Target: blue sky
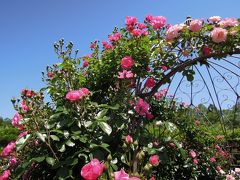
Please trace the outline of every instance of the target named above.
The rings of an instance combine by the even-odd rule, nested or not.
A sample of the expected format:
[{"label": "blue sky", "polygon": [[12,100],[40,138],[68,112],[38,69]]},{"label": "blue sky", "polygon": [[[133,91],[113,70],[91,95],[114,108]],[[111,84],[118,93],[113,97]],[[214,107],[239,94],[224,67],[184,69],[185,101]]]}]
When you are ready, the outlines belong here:
[{"label": "blue sky", "polygon": [[168,23],[174,24],[179,22],[183,22],[186,16],[190,15],[194,18],[207,18],[213,15],[218,15],[222,17],[240,17],[240,0],[202,0],[198,1],[188,0],[173,0],[169,1],[165,0],[88,0],[40,0],[36,1],[30,0],[0,0],[0,61],[1,65],[0,76],[1,93],[0,94],[0,116],[12,118],[14,112],[10,100],[13,97],[18,97],[22,88],[39,89],[45,85],[41,81],[41,73],[45,68],[47,64],[52,64],[58,62],[52,46],[54,42],[63,37],[67,41],[73,41],[76,48],[80,49],[80,55],[84,55],[89,53],[89,43],[93,40],[97,39],[102,41],[107,39],[107,35],[111,32],[114,26],[123,26],[126,15],[136,16],[139,20],[143,20],[144,16],[149,14],[166,16]]}]

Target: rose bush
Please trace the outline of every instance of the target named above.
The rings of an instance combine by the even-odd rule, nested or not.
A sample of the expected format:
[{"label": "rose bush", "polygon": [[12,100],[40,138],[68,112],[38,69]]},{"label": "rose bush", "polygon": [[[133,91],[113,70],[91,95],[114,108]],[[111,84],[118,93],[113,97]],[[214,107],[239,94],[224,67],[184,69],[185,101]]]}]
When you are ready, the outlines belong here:
[{"label": "rose bush", "polygon": [[[126,17],[126,27],[114,30],[108,37],[108,41],[102,41],[102,48],[99,42],[95,41],[90,44],[92,53],[81,58],[77,56],[78,51],[73,51],[73,46],[71,42],[65,45],[63,39],[54,44],[55,52],[62,61],[46,68],[42,78],[47,85],[38,92],[30,90],[22,90],[21,99],[13,100],[13,105],[17,112],[13,119],[13,125],[22,131],[16,141],[9,144],[2,153],[0,172],[5,179],[9,177],[13,179],[84,179],[88,180],[101,179],[188,179],[215,178],[222,175],[223,169],[227,167],[230,155],[221,147],[221,140],[215,139],[204,131],[202,122],[195,123],[199,120],[186,105],[177,103],[168,93],[168,89],[161,89],[162,85],[166,84],[176,72],[182,72],[190,82],[194,77],[194,71],[188,67],[199,64],[208,66],[208,58],[220,59],[231,54],[239,54],[240,28],[238,19],[232,18],[222,20],[218,17],[209,17],[209,23],[201,20],[193,20],[189,23],[178,24],[173,26],[166,23],[166,17],[148,15],[142,24],[134,17]],[[50,102],[44,102],[44,94],[50,97]]]}]

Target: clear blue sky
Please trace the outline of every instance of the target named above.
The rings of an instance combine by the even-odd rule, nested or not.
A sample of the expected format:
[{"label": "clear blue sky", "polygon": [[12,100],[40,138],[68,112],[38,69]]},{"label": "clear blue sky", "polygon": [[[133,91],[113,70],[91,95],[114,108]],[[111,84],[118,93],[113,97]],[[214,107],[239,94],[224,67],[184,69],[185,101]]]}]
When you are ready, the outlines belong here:
[{"label": "clear blue sky", "polygon": [[44,85],[41,81],[41,73],[45,68],[47,64],[52,64],[58,62],[53,50],[53,42],[63,37],[67,41],[73,41],[75,45],[80,51],[81,56],[89,53],[89,44],[93,39],[106,40],[108,35],[112,30],[114,26],[123,26],[126,15],[136,16],[139,20],[143,20],[144,16],[148,14],[167,16],[167,22],[173,24],[184,21],[185,17],[190,15],[194,18],[207,18],[213,15],[218,15],[222,17],[240,17],[240,0],[201,0],[197,1],[189,0],[120,0],[38,0],[1,0],[0,5],[0,61],[1,65],[0,76],[0,116],[12,118],[14,112],[10,100],[13,97],[18,97],[22,88],[30,88],[38,90]]}]

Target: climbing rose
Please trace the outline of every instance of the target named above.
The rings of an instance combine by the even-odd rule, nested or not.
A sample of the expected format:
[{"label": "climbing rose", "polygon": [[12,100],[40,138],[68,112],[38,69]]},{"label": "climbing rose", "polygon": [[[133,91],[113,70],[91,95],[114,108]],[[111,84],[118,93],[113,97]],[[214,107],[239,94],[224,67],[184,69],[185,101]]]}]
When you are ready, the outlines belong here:
[{"label": "climbing rose", "polygon": [[84,96],[90,93],[90,91],[86,88],[81,88],[81,89],[68,92],[66,95],[66,99],[70,100],[71,101],[76,101],[80,99]]},{"label": "climbing rose", "polygon": [[145,29],[147,26],[146,25],[142,23],[138,23],[138,28],[141,30]]},{"label": "climbing rose", "polygon": [[169,68],[166,66],[162,66],[162,70],[165,71]]},{"label": "climbing rose", "polygon": [[10,174],[10,170],[5,170],[1,176],[0,175],[0,180],[8,180],[11,173]]},{"label": "climbing rose", "polygon": [[9,161],[10,165],[15,165],[17,162],[17,160],[15,156],[12,156]]},{"label": "climbing rose", "polygon": [[126,16],[125,22],[127,26],[135,26],[137,22],[137,18],[135,17],[130,16]]},{"label": "climbing rose", "polygon": [[153,77],[149,77],[151,78],[148,78],[145,85],[147,88],[151,88],[155,86],[155,81]]},{"label": "climbing rose", "polygon": [[231,175],[226,175],[226,180],[235,180],[235,177]]},{"label": "climbing rose", "polygon": [[202,50],[204,56],[205,55],[206,56],[211,54],[212,53],[212,49],[208,47],[204,47]]},{"label": "climbing rose", "polygon": [[83,62],[83,66],[84,68],[88,66],[89,64],[89,62],[85,60]]},{"label": "climbing rose", "polygon": [[105,49],[111,49],[112,47],[112,45],[105,41],[103,41],[102,44]]},{"label": "climbing rose", "polygon": [[133,35],[131,36],[137,37],[141,35],[142,33],[143,32],[139,29],[133,29],[131,33]]},{"label": "climbing rose", "polygon": [[128,180],[129,179],[129,175],[122,169],[120,171],[114,172],[114,180]]},{"label": "climbing rose", "polygon": [[216,161],[215,157],[211,157],[210,160],[212,162],[216,162]]},{"label": "climbing rose", "polygon": [[121,67],[124,69],[130,69],[134,64],[134,60],[131,58],[133,57],[127,56],[123,58],[122,57],[121,63]]},{"label": "climbing rose", "polygon": [[158,155],[152,155],[149,160],[150,164],[154,166],[157,166],[159,163],[159,159]]},{"label": "climbing rose", "polygon": [[153,116],[150,112],[147,112],[146,115],[147,119],[150,120],[154,118],[154,114]]},{"label": "climbing rose", "polygon": [[111,42],[115,42],[119,40],[122,36],[122,34],[118,32],[115,33],[111,35],[109,35],[109,41]]},{"label": "climbing rose", "polygon": [[153,21],[154,17],[155,16],[150,15],[146,15],[148,16],[145,16],[145,20],[149,23],[151,23]]},{"label": "climbing rose", "polygon": [[18,127],[19,126],[19,122],[21,119],[21,118],[20,114],[16,113],[13,118],[12,120],[12,124],[14,127]]},{"label": "climbing rose", "polygon": [[148,113],[149,105],[148,103],[143,100],[144,99],[139,98],[137,104],[135,106],[135,110],[138,114],[139,112],[139,115],[143,116],[147,114],[145,113]]},{"label": "climbing rose", "polygon": [[190,156],[193,158],[195,158],[197,156],[195,151],[191,150],[190,152]]},{"label": "climbing rose", "polygon": [[133,142],[133,138],[129,135],[128,134],[125,138],[125,142],[128,144],[131,144]]},{"label": "climbing rose", "polygon": [[228,32],[226,29],[220,28],[214,28],[211,32],[210,34],[212,38],[213,42],[219,43],[222,42],[226,41]]},{"label": "climbing rose", "polygon": [[157,17],[153,17],[152,21],[151,19],[151,23],[152,25],[154,30],[159,29],[157,28],[161,28],[165,25],[166,19],[166,17],[160,16],[155,16]]},{"label": "climbing rose", "polygon": [[102,173],[104,168],[104,164],[99,162],[99,160],[97,159],[92,159],[91,162],[90,162],[82,167],[81,172],[81,176],[86,180],[97,180],[98,177],[101,176]]},{"label": "climbing rose", "polygon": [[239,25],[239,23],[237,19],[235,18],[226,18],[220,22],[220,26],[225,27],[223,28],[227,27],[231,27]]},{"label": "climbing rose", "polygon": [[134,76],[132,72],[130,71],[123,70],[123,72],[118,72],[119,76],[117,77],[120,79],[128,78],[132,78]]},{"label": "climbing rose", "polygon": [[18,136],[17,139],[18,139],[26,135],[27,135],[28,132],[27,131],[23,131],[25,132],[21,132]]},{"label": "climbing rose", "polygon": [[15,147],[15,141],[14,143],[13,141],[9,143],[3,150],[1,154],[2,157],[6,157],[7,156],[12,152]]},{"label": "climbing rose", "polygon": [[213,23],[218,23],[221,19],[221,17],[219,16],[213,16],[209,18],[208,17],[208,21],[212,22]]},{"label": "climbing rose", "polygon": [[184,25],[182,24],[178,24],[176,25],[175,25],[169,28],[166,33],[166,40],[169,41],[173,40],[179,36],[180,35],[180,31],[183,29]]},{"label": "climbing rose", "polygon": [[193,164],[196,165],[198,164],[198,160],[197,159],[193,159]]},{"label": "climbing rose", "polygon": [[192,20],[190,23],[189,30],[193,31],[194,32],[198,32],[202,27],[203,22],[201,20],[195,19],[197,20]]},{"label": "climbing rose", "polygon": [[154,179],[156,178],[152,177],[148,180],[156,180]]}]

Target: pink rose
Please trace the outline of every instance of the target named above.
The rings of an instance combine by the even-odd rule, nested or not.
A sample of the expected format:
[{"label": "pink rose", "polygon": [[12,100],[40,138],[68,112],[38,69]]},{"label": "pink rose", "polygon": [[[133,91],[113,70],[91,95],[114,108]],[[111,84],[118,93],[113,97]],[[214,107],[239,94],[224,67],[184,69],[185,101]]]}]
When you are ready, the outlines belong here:
[{"label": "pink rose", "polygon": [[81,89],[68,92],[66,95],[66,99],[70,100],[71,101],[75,101],[79,100],[83,97],[89,94],[91,92],[86,88],[81,88]]},{"label": "pink rose", "polygon": [[139,115],[143,116],[147,114],[145,113],[148,113],[149,105],[148,103],[143,100],[144,99],[139,98],[137,104],[135,106],[135,110],[138,114],[139,112]]},{"label": "pink rose", "polygon": [[175,25],[169,28],[166,32],[166,41],[171,41],[178,37],[180,35],[180,31],[183,29],[184,25],[182,24],[179,24]]},{"label": "pink rose", "polygon": [[47,74],[48,78],[53,78],[54,76],[54,72],[48,72]]},{"label": "pink rose", "polygon": [[154,17],[155,16],[150,15],[146,15],[148,16],[145,16],[145,20],[149,23],[151,23],[153,21]]},{"label": "pink rose", "polygon": [[128,134],[125,138],[125,142],[128,144],[131,144],[133,142],[133,138],[129,135]]},{"label": "pink rose", "polygon": [[166,21],[166,17],[160,16],[155,16],[157,17],[153,17],[152,21],[151,19],[151,23],[152,25],[154,30],[156,30],[160,28],[164,27]]},{"label": "pink rose", "polygon": [[193,159],[193,164],[196,165],[198,164],[198,160],[197,159]]},{"label": "pink rose", "polygon": [[112,47],[112,45],[105,41],[103,41],[102,44],[105,49],[111,49]]},{"label": "pink rose", "polygon": [[15,156],[12,156],[9,161],[10,165],[15,165],[17,162],[17,160]]},{"label": "pink rose", "polygon": [[126,79],[131,78],[134,76],[132,72],[130,71],[123,70],[123,72],[118,72],[119,76],[118,77],[119,79],[123,79],[128,78]]},{"label": "pink rose", "polygon": [[14,150],[15,146],[15,141],[14,143],[13,141],[9,143],[3,150],[1,154],[2,157],[6,157],[7,156]]},{"label": "pink rose", "polygon": [[171,24],[167,24],[166,27],[166,29],[168,29],[173,26]]},{"label": "pink rose", "polygon": [[160,90],[160,91],[154,94],[154,97],[158,100],[160,100],[164,95],[165,97],[165,93],[166,94],[164,90]]},{"label": "pink rose", "polygon": [[140,178],[136,177],[131,177],[127,180],[142,180]]},{"label": "pink rose", "polygon": [[212,162],[216,162],[216,161],[215,157],[211,157],[210,160]]},{"label": "pink rose", "polygon": [[154,166],[157,166],[159,163],[159,159],[158,155],[152,155],[149,160],[150,164]]},{"label": "pink rose", "polygon": [[154,118],[154,115],[153,115],[149,112],[146,113],[146,117],[149,121],[150,120]]},{"label": "pink rose", "polygon": [[238,173],[239,175],[240,171],[240,168],[236,168],[234,169],[235,173]]},{"label": "pink rose", "polygon": [[141,35],[142,33],[143,32],[139,29],[133,29],[131,33],[133,35],[131,36],[137,37]]},{"label": "pink rose", "polygon": [[26,112],[30,109],[23,100],[22,102],[21,100],[20,104],[22,108],[23,111]]},{"label": "pink rose", "polygon": [[99,160],[97,159],[92,159],[91,162],[90,162],[82,167],[81,172],[81,176],[86,180],[97,180],[99,176],[101,176],[102,173],[104,168],[104,164],[99,162]]},{"label": "pink rose", "polygon": [[208,21],[212,22],[213,23],[218,23],[221,19],[221,17],[219,16],[213,16],[209,18],[208,17]]},{"label": "pink rose", "polygon": [[95,42],[93,43],[91,43],[89,47],[92,49],[95,48],[96,44]]},{"label": "pink rose", "polygon": [[145,29],[147,26],[146,25],[142,23],[138,23],[138,28],[141,30]]},{"label": "pink rose", "polygon": [[21,132],[18,136],[17,139],[18,139],[26,135],[27,135],[27,131],[23,131],[25,132]]},{"label": "pink rose", "polygon": [[212,49],[208,47],[205,46],[202,50],[204,56],[207,56],[211,54],[212,53]]},{"label": "pink rose", "polygon": [[18,113],[16,113],[13,118],[12,121],[12,125],[17,128],[19,129],[23,129],[23,125],[20,125],[19,123],[21,119],[21,115]]},{"label": "pink rose", "polygon": [[196,20],[192,20],[190,23],[189,30],[191,30],[193,32],[198,32],[202,27],[203,22],[201,20],[195,19]]},{"label": "pink rose", "polygon": [[156,82],[155,84],[155,81],[153,77],[149,77],[151,78],[148,78],[145,84],[145,85],[147,88],[151,88],[155,86]]},{"label": "pink rose", "polygon": [[190,152],[190,156],[193,158],[195,158],[197,156],[195,151],[191,150]]},{"label": "pink rose", "polygon": [[235,180],[235,177],[231,175],[226,175],[226,180]]},{"label": "pink rose", "polygon": [[168,67],[163,65],[161,69],[164,71],[165,71],[169,68]]},{"label": "pink rose", "polygon": [[10,170],[5,170],[1,176],[0,175],[0,180],[8,180],[10,175],[11,175]]},{"label": "pink rose", "polygon": [[211,31],[210,35],[213,41],[213,42],[218,43],[226,41],[228,32],[226,29],[220,28],[215,28]]},{"label": "pink rose", "polygon": [[156,178],[152,177],[148,180],[156,180],[154,179]]},{"label": "pink rose", "polygon": [[125,22],[127,26],[135,26],[137,22],[137,18],[135,17],[130,16],[126,16]]},{"label": "pink rose", "polygon": [[89,62],[85,60],[83,62],[83,68],[87,67],[89,64]]},{"label": "pink rose", "polygon": [[109,35],[109,38],[108,38],[110,42],[115,42],[119,40],[120,38],[121,40],[122,34],[118,32],[114,33],[116,34]]},{"label": "pink rose", "polygon": [[122,57],[121,63],[121,67],[124,69],[130,69],[134,64],[134,60],[131,58],[133,57],[127,56],[123,58]]},{"label": "pink rose", "polygon": [[239,23],[237,19],[235,18],[226,18],[220,22],[220,26],[225,27],[223,28],[227,27],[231,27],[239,25]]},{"label": "pink rose", "polygon": [[129,175],[122,169],[120,171],[114,172],[114,180],[128,180],[129,179]]},{"label": "pink rose", "polygon": [[219,145],[215,145],[216,150],[218,151],[222,151],[222,149]]}]

